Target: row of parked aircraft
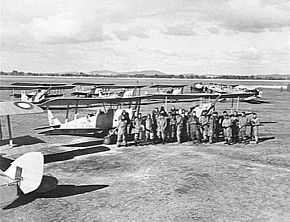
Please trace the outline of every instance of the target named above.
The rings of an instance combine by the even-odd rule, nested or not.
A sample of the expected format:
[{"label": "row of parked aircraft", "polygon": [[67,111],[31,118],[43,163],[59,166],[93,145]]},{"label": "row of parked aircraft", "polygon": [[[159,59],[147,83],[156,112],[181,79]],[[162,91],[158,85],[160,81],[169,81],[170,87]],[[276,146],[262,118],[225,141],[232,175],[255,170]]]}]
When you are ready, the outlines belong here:
[{"label": "row of parked aircraft", "polygon": [[[147,87],[144,85],[116,85],[109,83],[75,83],[70,85],[59,83],[49,84],[51,83],[35,83],[24,82],[20,83],[14,83],[9,86],[1,86],[0,90],[21,90],[21,102],[16,102],[12,105],[19,106],[25,104],[36,103],[41,107],[47,110],[48,120],[48,126],[38,127],[38,130],[45,130],[39,133],[50,135],[107,135],[109,131],[117,126],[119,116],[124,109],[129,113],[129,117],[132,118],[138,114],[141,106],[159,103],[164,103],[166,108],[168,103],[189,102],[207,100],[208,102],[200,104],[194,108],[198,115],[204,110],[208,111],[213,108],[215,103],[227,100],[236,101],[238,106],[239,101],[247,101],[256,96],[256,92],[248,90],[221,92],[211,91],[213,92],[195,92],[185,93],[184,89],[187,85],[167,84],[150,85],[151,93],[145,93],[141,94],[141,89]],[[64,123],[54,116],[52,109],[66,109],[65,118]],[[64,96],[63,90],[72,89],[77,86],[90,88],[87,90],[76,90],[69,96]],[[81,108],[94,108],[93,113],[81,117],[78,115]],[[32,90],[36,90],[36,94],[24,94],[24,90]],[[69,120],[69,112],[74,109],[74,118]],[[214,99],[214,103],[209,101]],[[4,109],[3,105],[0,109]]]},{"label": "row of parked aircraft", "polygon": [[[69,95],[69,92],[65,93],[65,90],[70,90],[75,89],[70,94],[70,96],[89,98],[127,98],[137,96],[141,96],[141,90],[147,86],[145,85],[117,85],[110,83],[90,83],[78,82],[70,85],[63,83],[48,83],[26,82],[17,82],[7,86],[0,86],[0,90],[12,90],[11,96],[15,98],[20,98],[21,101],[34,103],[40,105],[53,98],[61,97]],[[250,102],[261,101],[261,92],[259,89],[236,85],[208,84],[197,83],[193,85],[196,92],[191,91],[190,93],[185,93],[185,87],[188,85],[168,84],[158,84],[149,86],[149,92],[147,91],[143,94],[148,96],[149,95],[153,97],[152,99],[164,99],[164,98],[172,100],[187,100],[194,99],[198,97],[215,98],[220,94],[224,94],[223,99],[236,95],[236,97],[241,99],[241,101]]]},{"label": "row of parked aircraft", "polygon": [[[185,93],[184,87],[187,85],[167,84],[150,85],[151,93],[141,93],[141,89],[146,85],[114,85],[109,83],[105,84],[80,83],[76,83],[69,85],[58,83],[51,84],[49,83],[35,83],[24,82],[20,83],[14,83],[9,86],[1,86],[0,90],[20,90],[22,95],[24,94],[23,90],[37,89],[36,94],[26,94],[26,96],[21,96],[21,103],[15,101],[14,105],[25,104],[28,102],[36,103],[35,99],[38,98],[37,103],[39,106],[47,110],[48,116],[48,126],[41,127],[37,129],[45,129],[44,134],[64,134],[73,135],[96,134],[107,134],[109,130],[116,127],[120,113],[124,108],[128,113],[131,118],[139,113],[141,106],[158,103],[165,103],[165,107],[169,103],[199,101],[202,99],[219,101],[231,99],[232,100],[236,99],[238,104],[240,99],[248,98],[254,96],[254,93],[250,91],[239,91],[225,93],[209,92],[195,92]],[[73,91],[70,96],[64,96],[64,93],[55,93],[56,90],[72,89],[76,86],[83,86],[90,87],[90,91]],[[62,122],[54,116],[51,109],[66,109],[65,121]],[[91,108],[97,107],[92,114],[80,118],[77,111],[81,108]],[[212,106],[212,102],[208,102],[196,107],[197,114],[202,112],[199,110],[207,109]],[[69,111],[73,108],[75,114],[73,119],[69,121]],[[41,100],[42,96],[45,100]],[[23,99],[29,97],[29,99]]]}]

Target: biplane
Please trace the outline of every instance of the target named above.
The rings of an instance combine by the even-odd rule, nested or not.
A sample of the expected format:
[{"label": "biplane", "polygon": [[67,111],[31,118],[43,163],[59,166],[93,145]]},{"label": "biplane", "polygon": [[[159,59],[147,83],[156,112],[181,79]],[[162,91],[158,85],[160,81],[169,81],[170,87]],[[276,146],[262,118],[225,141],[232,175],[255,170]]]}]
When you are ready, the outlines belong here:
[{"label": "biplane", "polygon": [[12,92],[11,96],[15,98],[20,98],[21,101],[25,102],[29,102],[37,104],[41,103],[50,98],[63,96],[64,94],[63,90],[67,90],[76,87],[72,85],[68,85],[61,83],[56,83],[52,84],[48,83],[38,83],[20,82],[18,83],[12,83],[11,85],[7,86],[0,86],[0,90],[11,90]]},{"label": "biplane", "polygon": [[262,91],[255,87],[246,86],[242,85],[232,84],[209,83],[196,83],[191,87],[191,91],[196,91],[204,93],[210,93],[231,94],[240,94],[249,95],[248,97],[244,96],[245,97],[240,97],[240,101],[242,102],[255,103],[262,103],[265,101],[260,100],[262,93]]},{"label": "biplane", "polygon": [[151,96],[152,94],[152,99],[156,101],[161,101],[163,100],[165,104],[169,103],[178,102],[186,102],[193,101],[197,99],[202,98],[202,96],[200,97],[196,97],[196,95],[191,95],[193,96],[184,93],[186,85],[182,84],[157,84],[155,85],[151,85],[150,88],[152,89],[156,89],[156,92],[150,93]]},{"label": "biplane", "polygon": [[[109,130],[117,127],[119,117],[124,109],[129,114],[129,118],[132,119],[135,115],[139,113],[142,100],[148,100],[151,96],[130,96],[132,97],[110,98],[81,98],[77,97],[65,98],[56,98],[48,101],[41,105],[47,108],[49,126],[41,127],[37,128],[37,130],[48,129],[47,131],[40,132],[41,134],[52,135],[69,135],[90,136],[90,135],[103,137],[108,134]],[[67,108],[65,119],[62,123],[52,112],[51,108],[61,106],[66,106]],[[83,117],[79,117],[78,112],[79,107],[90,106],[95,106],[97,105],[102,107],[92,109],[92,112]],[[69,120],[69,111],[73,108],[74,110],[74,115],[73,119]]]},{"label": "biplane", "polygon": [[226,99],[232,99],[236,98],[239,100],[246,100],[248,99],[256,96],[256,93],[251,91],[244,91],[222,92],[196,92],[184,93],[184,87],[187,85],[154,85],[150,87],[153,88],[157,88],[157,93],[154,93],[150,94],[154,100],[162,100],[166,103],[179,102],[186,102],[195,101],[199,99],[214,99],[219,98],[219,101],[222,101]]},{"label": "biplane", "polygon": [[239,102],[244,101],[252,102],[254,96],[256,98],[256,92],[250,91],[246,91],[238,90],[231,92],[198,92],[191,90],[190,93],[184,93],[184,89],[186,85],[171,85],[169,84],[165,85],[152,85],[151,88],[156,88],[158,92],[150,94],[151,100],[158,101],[164,103],[165,109],[169,103],[175,103],[186,102],[184,103],[200,101],[199,105],[192,107],[198,117],[204,111],[208,112],[213,111],[217,102],[222,102],[227,100],[231,100],[231,110],[234,110],[234,102],[236,102],[237,110],[239,106]]},{"label": "biplane", "polygon": [[236,87],[242,89],[255,90],[269,89],[273,90],[288,91],[290,91],[290,84],[286,84],[288,85],[239,85]]},{"label": "biplane", "polygon": [[[40,113],[44,111],[39,107],[31,103],[19,101],[0,101],[0,117],[2,116],[6,117],[7,121],[8,130],[9,138],[9,143],[12,148],[13,144],[12,135],[12,130],[10,118],[11,115],[32,114]],[[2,140],[2,127],[0,123],[0,137]]]},{"label": "biplane", "polygon": [[[112,129],[117,127],[119,117],[123,109],[126,110],[129,115],[130,120],[139,113],[141,105],[146,105],[158,103],[162,103],[171,100],[178,102],[183,102],[185,98],[188,103],[201,98],[216,99],[214,103],[210,102],[199,105],[195,107],[198,114],[205,110],[209,110],[213,108],[215,104],[221,97],[226,98],[236,98],[246,96],[249,94],[227,94],[194,93],[190,94],[155,94],[139,96],[135,96],[131,95],[127,97],[106,97],[108,98],[101,97],[91,98],[71,97],[55,98],[40,105],[47,108],[49,126],[46,126],[37,128],[38,130],[49,129],[39,133],[43,134],[50,135],[71,135],[100,136],[102,137],[107,134]],[[62,121],[53,114],[51,110],[57,107],[65,107],[67,109],[64,122]],[[94,107],[90,109],[94,112],[82,117],[79,117],[78,109],[86,107]],[[74,109],[74,117],[69,120],[69,113],[71,109]],[[99,105],[99,109],[95,107]]]},{"label": "biplane", "polygon": [[109,85],[115,85],[111,83],[91,83],[81,82],[77,82],[72,84],[72,85],[76,86],[75,90],[70,94],[74,96],[91,97],[99,92],[101,88],[99,87]]},{"label": "biplane", "polygon": [[44,167],[44,159],[43,155],[39,152],[30,152],[21,156],[11,163],[7,169],[0,169],[0,203],[1,207],[7,206],[15,200],[20,196],[37,190],[41,183],[43,175]]},{"label": "biplane", "polygon": [[184,92],[184,87],[187,85],[169,84],[154,84],[156,85],[152,85],[149,87],[157,90],[157,93],[155,94],[169,94],[176,95],[183,94]]},{"label": "biplane", "polygon": [[120,98],[124,97],[125,98],[133,96],[140,96],[141,94],[141,88],[146,87],[143,85],[116,85],[108,83],[101,84],[89,83],[74,83],[74,85],[87,86],[93,86],[90,89],[82,91],[76,91],[71,94],[77,96],[82,96],[90,98],[90,97],[105,98]]}]

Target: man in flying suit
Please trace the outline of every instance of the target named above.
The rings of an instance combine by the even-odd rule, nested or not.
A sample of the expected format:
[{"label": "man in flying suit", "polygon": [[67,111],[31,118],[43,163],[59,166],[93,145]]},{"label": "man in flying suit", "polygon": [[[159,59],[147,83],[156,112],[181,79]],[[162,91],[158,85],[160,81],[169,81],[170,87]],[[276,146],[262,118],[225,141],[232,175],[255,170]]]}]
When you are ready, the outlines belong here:
[{"label": "man in flying suit", "polygon": [[227,116],[227,111],[223,111],[223,114],[219,116],[218,120],[219,118],[218,125],[218,135],[221,135],[224,139],[224,130],[222,126],[222,123],[225,118],[226,114]]},{"label": "man in flying suit", "polygon": [[226,114],[224,119],[222,123],[222,128],[223,126],[224,132],[225,144],[231,145],[232,130],[231,125],[232,127],[232,121],[228,114]]},{"label": "man in flying suit", "polygon": [[200,124],[200,128],[203,139],[203,142],[207,142],[208,140],[208,118],[206,114],[206,111],[203,111],[199,119]]},{"label": "man in flying suit", "polygon": [[138,145],[140,141],[142,138],[142,132],[143,128],[142,123],[142,114],[140,113],[139,112],[137,116],[134,120],[133,123],[133,127],[134,139],[135,145]]},{"label": "man in flying suit", "polygon": [[173,111],[169,112],[168,123],[169,123],[168,132],[169,135],[168,136],[170,141],[175,141],[176,139],[176,119],[175,110],[171,110]]},{"label": "man in flying suit", "polygon": [[165,111],[161,110],[160,113],[160,114],[157,120],[159,131],[159,137],[164,145],[166,138],[167,123],[168,124],[166,115]]},{"label": "man in flying suit", "polygon": [[199,125],[200,127],[198,116],[197,118],[196,113],[197,112],[193,111],[190,116],[187,123],[188,125],[188,129],[190,136],[191,139],[194,144],[197,143],[201,143],[201,139]]},{"label": "man in flying suit", "polygon": [[158,114],[155,108],[152,112],[152,117],[151,115],[152,121],[152,125],[153,139],[152,137],[153,141],[153,142],[157,139],[158,135],[157,134],[157,127],[158,129],[157,118]]},{"label": "man in flying suit", "polygon": [[256,144],[258,144],[259,140],[259,136],[258,134],[260,123],[260,119],[258,118],[256,113],[253,113],[252,119],[251,120],[251,124],[253,129],[253,133],[254,139]]},{"label": "man in flying suit", "polygon": [[215,110],[210,117],[209,120],[209,125],[208,129],[209,141],[210,143],[217,142],[218,136],[218,123],[219,119],[218,118],[218,114]]},{"label": "man in flying suit", "polygon": [[246,129],[246,135],[249,140],[252,140],[253,136],[253,131],[252,120],[251,122],[253,115],[253,113],[249,114],[251,115],[247,115],[248,126],[247,124]]},{"label": "man in flying suit", "polygon": [[182,143],[184,137],[184,133],[185,129],[184,131],[185,126],[184,121],[185,123],[185,117],[183,112],[181,108],[176,116],[176,133],[177,141],[178,143]]},{"label": "man in flying suit", "polygon": [[239,122],[238,112],[236,111],[235,110],[232,116],[231,114],[232,126],[232,141],[233,143],[237,143],[239,138],[239,127],[238,120]]},{"label": "man in flying suit", "polygon": [[117,138],[117,146],[120,147],[122,143],[123,142],[126,147],[127,145],[127,136],[128,124],[128,120],[126,116],[126,113],[122,113],[119,121],[117,129],[118,129]]},{"label": "man in flying suit", "polygon": [[153,121],[151,115],[152,114],[148,114],[146,119],[145,122],[145,132],[146,142],[149,142],[153,140]]},{"label": "man in flying suit", "polygon": [[238,124],[239,128],[239,138],[240,142],[245,143],[247,143],[247,137],[246,130],[248,129],[246,129],[248,125],[248,119],[245,114],[245,112],[242,112],[242,114],[240,118],[239,119],[239,123],[238,121],[239,125]]}]

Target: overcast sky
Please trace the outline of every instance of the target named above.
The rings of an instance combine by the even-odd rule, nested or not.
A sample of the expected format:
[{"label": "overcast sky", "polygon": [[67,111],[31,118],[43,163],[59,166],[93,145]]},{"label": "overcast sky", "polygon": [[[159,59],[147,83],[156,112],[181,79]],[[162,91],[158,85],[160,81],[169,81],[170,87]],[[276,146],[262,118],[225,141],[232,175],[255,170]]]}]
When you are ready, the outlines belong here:
[{"label": "overcast sky", "polygon": [[0,20],[1,46],[0,54],[1,58],[1,70],[7,71],[16,70],[39,72],[53,72],[106,70],[123,71],[154,69],[169,73],[226,74],[247,74],[290,73],[290,0],[102,0],[0,0],[1,14]]}]

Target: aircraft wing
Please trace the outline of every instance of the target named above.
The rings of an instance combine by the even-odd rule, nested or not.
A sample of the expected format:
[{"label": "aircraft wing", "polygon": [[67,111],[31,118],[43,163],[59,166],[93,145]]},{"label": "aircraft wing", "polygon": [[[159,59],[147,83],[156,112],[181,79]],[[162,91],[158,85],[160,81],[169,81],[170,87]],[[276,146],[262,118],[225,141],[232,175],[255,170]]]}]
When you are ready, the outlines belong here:
[{"label": "aircraft wing", "polygon": [[10,85],[8,86],[0,86],[0,90],[28,90],[45,89],[55,90],[58,89],[71,89],[75,87],[74,85],[66,85],[52,86],[34,85],[26,86],[14,85]]},{"label": "aircraft wing", "polygon": [[250,97],[255,96],[255,93],[251,92],[240,92],[236,93],[230,93],[218,94],[221,95],[221,98],[246,98]]},{"label": "aircraft wing", "polygon": [[53,129],[45,131],[39,132],[39,134],[50,135],[64,135],[81,136],[97,136],[104,137],[106,133],[104,129],[92,128],[69,128],[71,129],[55,128],[57,129]]},{"label": "aircraft wing", "polygon": [[63,86],[68,84],[62,83],[43,83],[37,82],[39,83],[35,82],[14,82],[16,83],[12,83],[11,85],[18,86],[50,86],[48,87],[53,86]]},{"label": "aircraft wing", "polygon": [[73,85],[60,85],[58,86],[48,86],[48,89],[54,90],[61,89],[72,89],[76,87]]},{"label": "aircraft wing", "polygon": [[188,85],[182,84],[178,85],[174,84],[154,84],[156,85],[151,85],[150,88],[182,88]]},{"label": "aircraft wing", "polygon": [[71,95],[76,96],[86,96],[90,93],[88,92],[74,91],[76,92],[72,92]]},{"label": "aircraft wing", "polygon": [[15,115],[25,114],[29,114],[40,113],[44,111],[39,107],[31,103],[18,101],[1,101],[0,104],[0,116]]},{"label": "aircraft wing", "polygon": [[129,102],[138,101],[145,99],[149,99],[151,98],[150,94],[145,96],[135,96],[124,98],[123,97],[117,98],[83,98],[69,97],[57,98],[49,100],[41,104],[41,106],[47,107],[52,106],[66,106],[64,105],[71,106],[77,106],[75,105],[82,106],[87,105],[106,104],[120,104]]},{"label": "aircraft wing", "polygon": [[177,100],[186,99],[188,100],[202,98],[206,98],[215,99],[219,97],[220,98],[246,98],[254,95],[252,94],[254,93],[233,93],[225,94],[227,93],[222,94],[216,93],[191,93],[189,94],[152,94],[152,99],[168,99]]},{"label": "aircraft wing", "polygon": [[143,88],[147,86],[145,85],[105,85],[101,84],[103,85],[96,86],[96,88],[100,88],[111,89],[130,89],[139,88]]},{"label": "aircraft wing", "polygon": [[112,83],[93,83],[79,82],[75,82],[77,83],[73,83],[72,85],[79,86],[102,86],[115,85]]}]

